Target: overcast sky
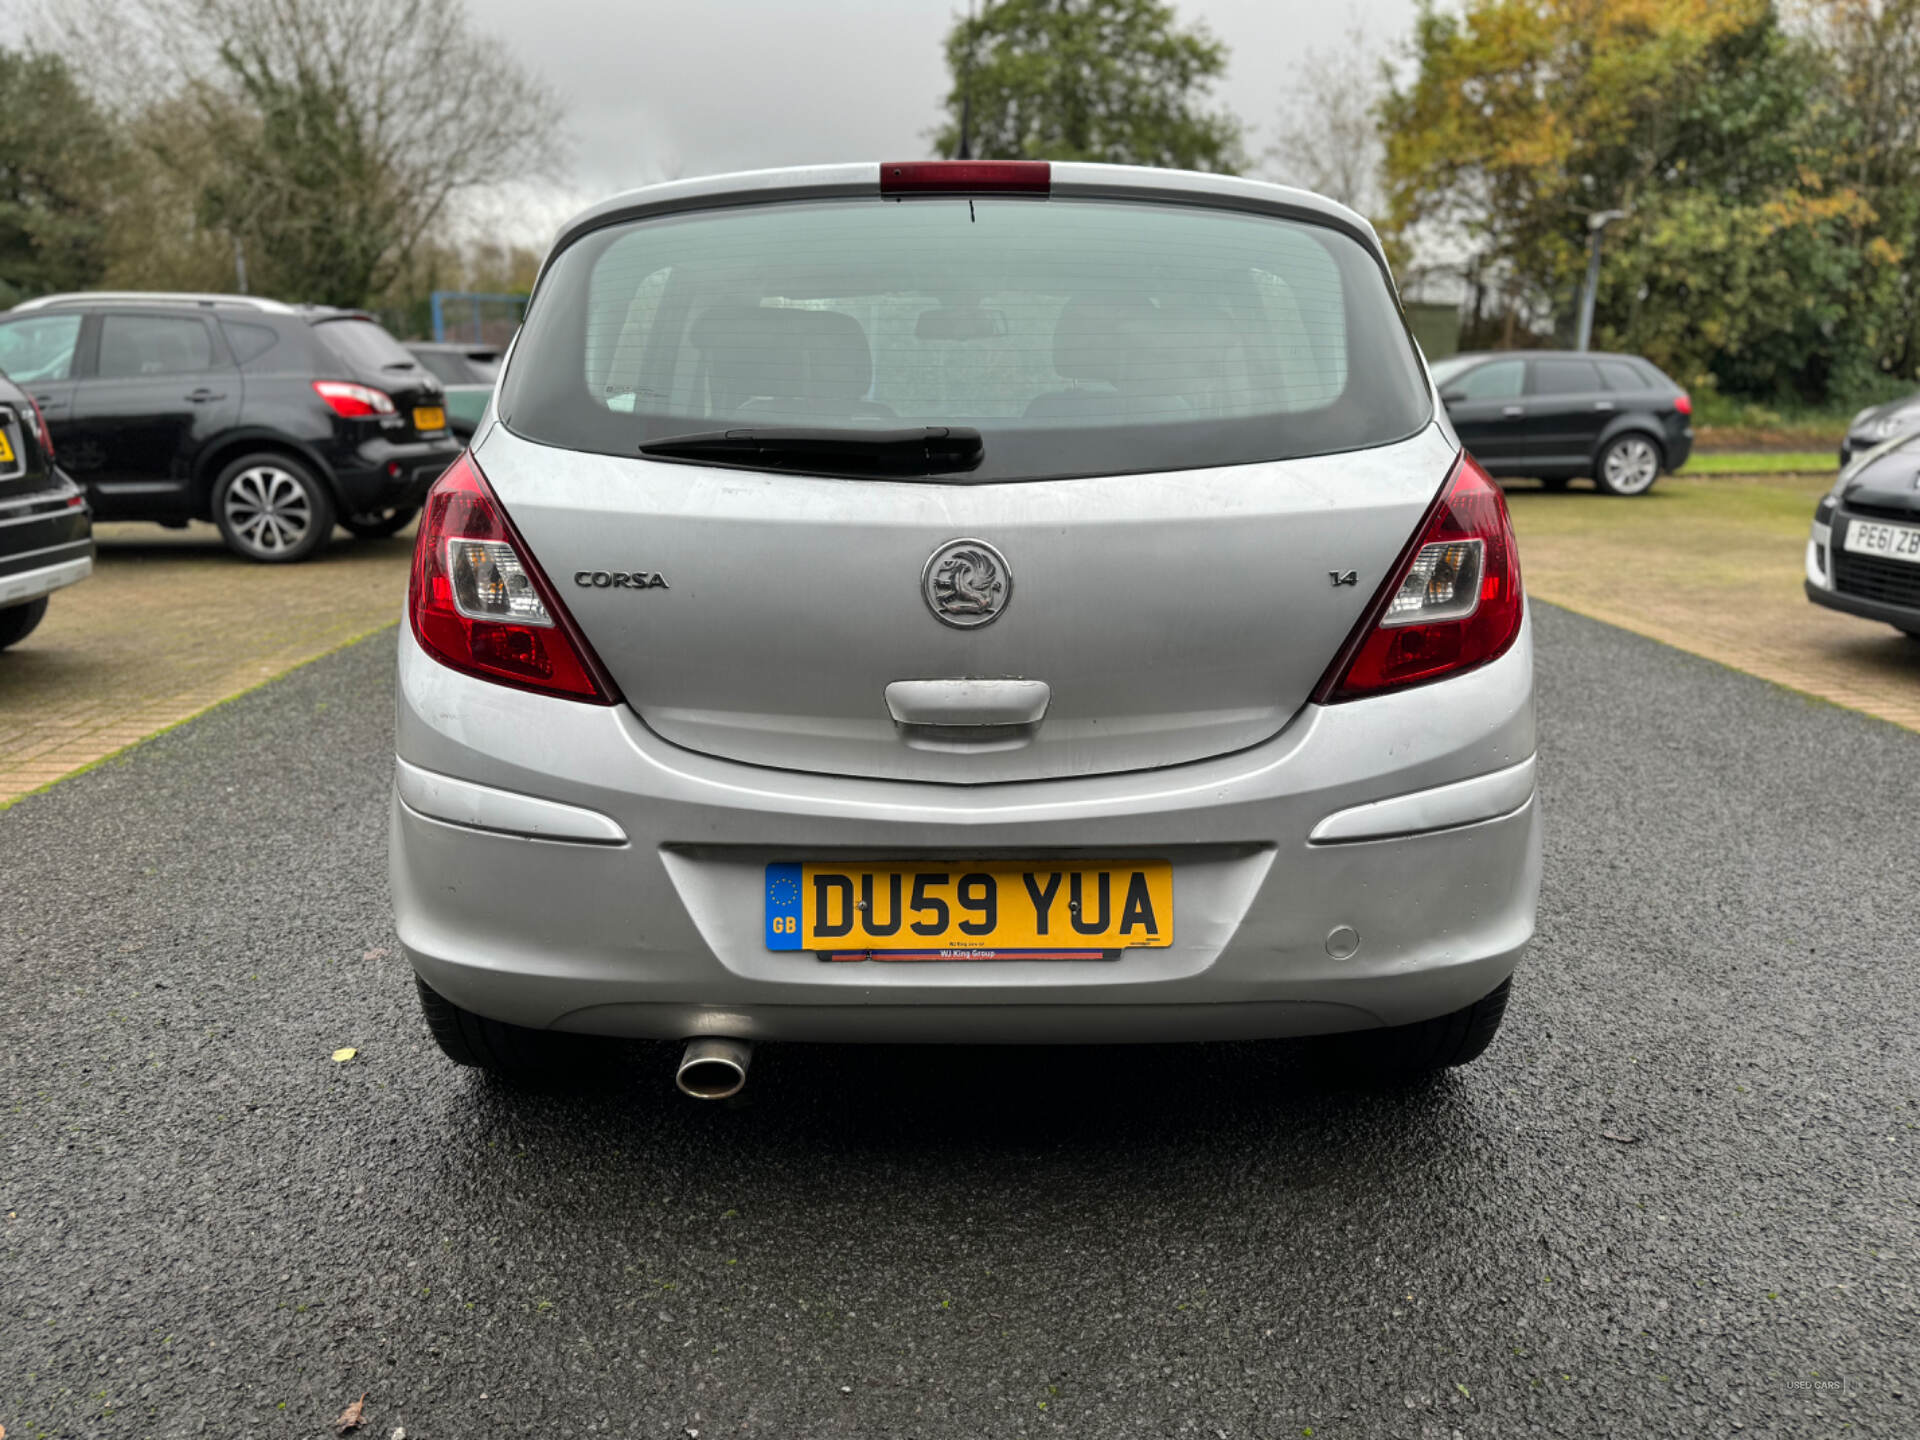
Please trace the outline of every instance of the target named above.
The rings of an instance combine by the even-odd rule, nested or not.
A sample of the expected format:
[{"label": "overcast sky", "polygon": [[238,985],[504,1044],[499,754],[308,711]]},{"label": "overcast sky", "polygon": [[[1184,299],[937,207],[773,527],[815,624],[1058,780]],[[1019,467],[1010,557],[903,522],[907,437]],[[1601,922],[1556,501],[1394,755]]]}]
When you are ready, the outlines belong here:
[{"label": "overcast sky", "polygon": [[[518,195],[512,206],[488,205],[492,225],[538,243],[573,209],[623,189],[674,176],[800,163],[923,157],[947,84],[941,43],[965,0],[693,0],[671,5],[635,0],[467,0],[472,17],[556,88],[567,105],[574,153],[568,174]],[[1412,27],[1414,0],[1175,0],[1182,20],[1201,19],[1231,49],[1231,70],[1215,96],[1255,128],[1250,149],[1262,149],[1287,80],[1306,53],[1337,47],[1358,23],[1381,45],[1400,40]]]},{"label": "overcast sky", "polygon": [[[503,178],[503,188],[472,208],[483,230],[539,247],[572,211],[624,189],[671,177],[799,163],[924,157],[947,85],[942,42],[964,0],[524,0],[466,0],[474,22],[554,87],[566,106],[572,155],[564,174]],[[1415,0],[1174,0],[1181,21],[1202,20],[1230,49],[1230,71],[1214,97],[1251,126],[1250,149],[1256,154],[1267,146],[1280,98],[1306,55],[1339,47],[1357,24],[1379,49],[1398,43],[1412,28]],[[15,26],[30,30],[37,0],[0,0],[0,40]]]}]

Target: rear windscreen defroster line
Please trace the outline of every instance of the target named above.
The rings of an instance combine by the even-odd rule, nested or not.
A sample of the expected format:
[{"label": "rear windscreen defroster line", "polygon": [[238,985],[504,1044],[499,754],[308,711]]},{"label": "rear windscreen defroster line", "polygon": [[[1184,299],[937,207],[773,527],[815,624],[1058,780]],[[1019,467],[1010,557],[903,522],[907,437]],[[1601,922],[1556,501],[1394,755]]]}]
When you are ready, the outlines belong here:
[{"label": "rear windscreen defroster line", "polygon": [[1330,226],[1189,205],[1056,198],[942,197],[774,203],[633,221],[590,232],[555,258],[542,282],[501,391],[498,411],[509,428],[540,443],[619,455],[686,433],[801,426],[835,430],[959,427],[980,432],[983,454],[977,466],[923,478],[965,483],[1196,468],[1357,450],[1408,438],[1431,419],[1430,393],[1379,263],[1359,242]]}]

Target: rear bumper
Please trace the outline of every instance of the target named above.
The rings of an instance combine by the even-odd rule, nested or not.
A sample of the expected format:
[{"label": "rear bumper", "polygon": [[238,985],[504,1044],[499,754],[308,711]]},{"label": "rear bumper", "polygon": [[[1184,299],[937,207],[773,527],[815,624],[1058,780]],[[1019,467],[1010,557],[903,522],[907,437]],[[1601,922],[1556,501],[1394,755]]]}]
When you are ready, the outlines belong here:
[{"label": "rear bumper", "polygon": [[[1509,976],[1532,934],[1541,868],[1541,813],[1532,789],[1533,722],[1530,626],[1506,657],[1469,675],[1394,696],[1304,711],[1274,740],[1230,756],[1153,772],[974,787],[863,780],[769,770],[691,753],[655,738],[631,712],[548,700],[462,676],[430,661],[402,629],[397,750],[405,768],[391,811],[391,884],[401,944],[426,983],[469,1010],[532,1027],[663,1038],[713,1032],[750,1038],[855,1041],[1129,1041],[1298,1035],[1404,1023],[1461,1008]],[[765,864],[832,855],[1063,855],[1164,857],[1174,863],[1174,945],[1101,962],[826,963],[764,948]],[[1354,954],[1328,940],[1343,925],[1360,937]]]},{"label": "rear bumper", "polygon": [[70,503],[77,491],[63,480],[45,490],[14,498],[0,506],[0,608],[28,602],[87,577],[92,572],[94,558],[91,515],[86,507]]},{"label": "rear bumper", "polygon": [[358,445],[334,467],[336,483],[344,510],[350,515],[420,506],[430,485],[462,453],[461,441],[450,436],[438,439],[397,443],[375,437]]},{"label": "rear bumper", "polygon": [[93,572],[92,546],[90,540],[58,560],[23,569],[9,569],[8,562],[0,561],[0,609],[28,602],[85,579]]}]

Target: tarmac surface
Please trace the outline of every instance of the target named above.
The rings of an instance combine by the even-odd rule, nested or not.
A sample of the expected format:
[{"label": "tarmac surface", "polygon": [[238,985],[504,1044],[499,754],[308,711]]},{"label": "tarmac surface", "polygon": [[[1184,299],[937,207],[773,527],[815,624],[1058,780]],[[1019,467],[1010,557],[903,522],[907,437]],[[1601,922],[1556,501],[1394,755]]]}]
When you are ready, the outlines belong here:
[{"label": "tarmac surface", "polygon": [[1909,1436],[1920,1432],[1920,1189],[1913,834],[1920,737],[1547,606],[1537,606],[1548,868],[1539,931],[1501,1035],[1480,1063],[1403,1094],[1325,1090],[1288,1044],[1021,1050],[764,1047],[739,1101],[703,1106],[671,1092],[671,1048],[637,1048],[625,1078],[600,1091],[521,1094],[444,1062],[427,1038],[389,926],[384,869],[392,634],[353,645],[0,813],[0,1421],[9,1436],[328,1436],[345,1405],[366,1394],[364,1436],[452,1437],[1285,1436]]}]

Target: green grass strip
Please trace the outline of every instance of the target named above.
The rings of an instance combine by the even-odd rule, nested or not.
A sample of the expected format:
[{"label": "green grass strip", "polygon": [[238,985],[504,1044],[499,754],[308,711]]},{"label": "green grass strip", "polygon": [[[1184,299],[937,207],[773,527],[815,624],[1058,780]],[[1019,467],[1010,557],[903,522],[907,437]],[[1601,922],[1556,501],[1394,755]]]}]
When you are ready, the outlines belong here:
[{"label": "green grass strip", "polygon": [[1839,470],[1836,452],[1751,452],[1694,453],[1679,474],[1683,476],[1710,475],[1804,473],[1833,474]]}]

